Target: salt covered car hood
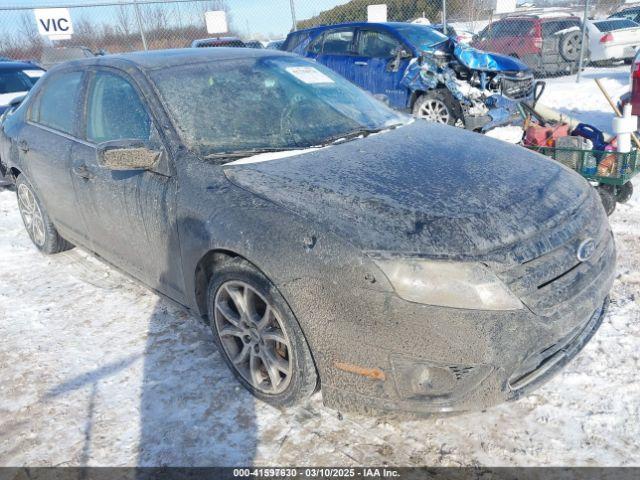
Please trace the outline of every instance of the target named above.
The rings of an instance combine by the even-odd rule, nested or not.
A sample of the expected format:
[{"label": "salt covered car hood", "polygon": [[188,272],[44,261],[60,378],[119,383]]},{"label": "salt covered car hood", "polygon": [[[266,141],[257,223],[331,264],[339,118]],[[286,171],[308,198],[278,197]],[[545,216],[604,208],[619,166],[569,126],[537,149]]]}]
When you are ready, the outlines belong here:
[{"label": "salt covered car hood", "polygon": [[225,166],[225,174],[231,182],[315,222],[323,229],[336,233],[361,249],[412,253],[437,256],[477,256],[533,235],[579,206],[589,195],[589,186],[580,176],[557,163],[523,148],[456,128],[419,121],[396,130],[299,155],[264,162]]}]

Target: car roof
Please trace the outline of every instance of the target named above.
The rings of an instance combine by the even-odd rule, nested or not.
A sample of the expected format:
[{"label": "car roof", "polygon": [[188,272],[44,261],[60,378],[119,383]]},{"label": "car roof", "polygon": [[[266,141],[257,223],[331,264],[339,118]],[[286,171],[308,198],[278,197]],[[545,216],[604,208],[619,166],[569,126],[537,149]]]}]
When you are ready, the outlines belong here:
[{"label": "car roof", "polygon": [[41,70],[43,69],[39,66],[29,62],[11,61],[0,61],[0,71],[12,71],[28,69],[36,69]]},{"label": "car roof", "polygon": [[177,66],[215,61],[263,57],[292,56],[292,54],[276,50],[219,47],[221,48],[189,48],[145,51],[119,54],[112,54],[98,57],[76,60],[62,64],[54,69],[70,68],[72,66],[85,68],[91,66],[109,66],[125,68],[133,64],[142,70],[152,70]]},{"label": "car roof", "polygon": [[409,25],[413,26],[430,28],[430,25],[413,24],[404,22],[348,22],[346,23],[342,23],[327,25],[322,25],[294,31],[290,33],[290,35],[300,33],[318,31],[339,28],[351,28],[376,27],[376,26],[385,28],[391,30],[401,26],[405,26]]},{"label": "car roof", "polygon": [[210,37],[198,39],[197,39],[192,42],[231,42],[235,41],[244,43],[241,38],[237,37],[229,36],[224,36],[222,37]]}]

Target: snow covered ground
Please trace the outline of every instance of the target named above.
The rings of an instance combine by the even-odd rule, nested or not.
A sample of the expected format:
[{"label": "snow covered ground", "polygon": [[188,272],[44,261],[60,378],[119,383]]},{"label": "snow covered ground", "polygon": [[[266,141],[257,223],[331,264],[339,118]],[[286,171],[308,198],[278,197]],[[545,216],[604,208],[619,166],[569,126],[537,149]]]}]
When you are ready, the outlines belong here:
[{"label": "snow covered ground", "polygon": [[[519,401],[474,414],[445,418],[406,421],[344,416],[323,407],[319,394],[305,405],[280,411],[255,400],[236,383],[212,345],[210,332],[200,322],[77,249],[52,257],[41,256],[31,245],[22,226],[13,192],[0,190],[0,465],[175,465],[190,466],[247,464],[266,465],[517,465],[640,465],[640,254],[640,192],[629,204],[620,206],[611,218],[618,246],[618,272],[612,295],[611,311],[593,340],[571,364],[541,389]],[[628,68],[588,70],[583,83],[577,86],[571,78],[552,79],[542,101],[606,128],[610,120],[609,108],[589,76],[605,75],[607,85],[616,94],[623,90]]]}]

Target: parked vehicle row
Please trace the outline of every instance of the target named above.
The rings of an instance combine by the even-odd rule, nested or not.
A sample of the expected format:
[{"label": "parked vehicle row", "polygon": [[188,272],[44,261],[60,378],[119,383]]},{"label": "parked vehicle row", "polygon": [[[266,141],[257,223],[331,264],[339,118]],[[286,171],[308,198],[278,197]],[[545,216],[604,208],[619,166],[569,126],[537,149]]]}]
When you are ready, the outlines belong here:
[{"label": "parked vehicle row", "polygon": [[[436,412],[480,410],[503,401],[516,399],[544,383],[581,350],[602,323],[615,270],[615,243],[596,192],[576,173],[525,149],[460,129],[417,121],[386,106],[325,66],[296,55],[264,49],[187,49],[90,58],[61,65],[48,72],[17,109],[6,113],[0,128],[0,166],[16,184],[18,204],[27,232],[39,251],[52,254],[78,245],[208,321],[224,362],[253,395],[278,407],[302,401],[321,387],[325,404],[342,410]],[[361,45],[376,52],[397,47],[372,26],[357,25],[351,34],[330,29],[299,35],[297,47],[322,39],[320,49]],[[411,31],[402,36],[414,55],[414,45],[433,46],[433,38]],[[419,61],[397,52],[380,63]],[[459,72],[473,72],[459,52]],[[423,64],[438,60],[439,46]]]},{"label": "parked vehicle row", "polygon": [[[481,49],[505,54],[522,60],[538,74],[572,73],[577,69],[582,41],[582,20],[578,17],[566,14],[551,13],[553,14],[525,14],[511,15],[491,23],[472,39],[471,45]],[[590,62],[599,63],[620,60],[630,61],[640,45],[640,26],[637,22],[639,9],[635,7],[615,14],[604,20],[588,20],[586,24],[587,46],[583,59],[586,65]]]},{"label": "parked vehicle row", "polygon": [[521,60],[536,72],[543,74],[555,74],[573,71],[578,57],[581,43],[580,30],[581,20],[577,17],[564,15],[560,17],[556,15],[549,16],[541,15],[517,15],[509,16],[491,23],[472,39],[471,45],[480,49],[504,54]]}]

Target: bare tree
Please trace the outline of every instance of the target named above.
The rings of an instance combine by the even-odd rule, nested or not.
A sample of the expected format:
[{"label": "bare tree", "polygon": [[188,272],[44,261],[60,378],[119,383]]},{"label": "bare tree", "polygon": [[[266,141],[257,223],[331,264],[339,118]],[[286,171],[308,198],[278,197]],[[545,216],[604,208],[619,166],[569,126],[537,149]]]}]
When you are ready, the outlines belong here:
[{"label": "bare tree", "polygon": [[125,5],[119,5],[116,14],[117,27],[121,34],[127,37],[131,34],[132,24],[132,20],[130,16],[129,6]]}]

